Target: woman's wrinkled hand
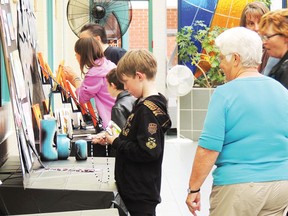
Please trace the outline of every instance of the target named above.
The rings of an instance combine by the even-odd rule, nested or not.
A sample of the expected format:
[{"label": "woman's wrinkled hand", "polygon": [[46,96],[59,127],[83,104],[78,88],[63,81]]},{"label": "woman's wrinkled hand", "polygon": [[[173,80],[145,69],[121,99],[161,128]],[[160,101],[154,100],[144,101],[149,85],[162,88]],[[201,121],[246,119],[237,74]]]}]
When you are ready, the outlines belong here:
[{"label": "woman's wrinkled hand", "polygon": [[200,211],[200,192],[196,193],[194,193],[188,194],[186,199],[186,203],[188,207],[190,212],[191,212],[193,216],[197,216],[196,211]]}]

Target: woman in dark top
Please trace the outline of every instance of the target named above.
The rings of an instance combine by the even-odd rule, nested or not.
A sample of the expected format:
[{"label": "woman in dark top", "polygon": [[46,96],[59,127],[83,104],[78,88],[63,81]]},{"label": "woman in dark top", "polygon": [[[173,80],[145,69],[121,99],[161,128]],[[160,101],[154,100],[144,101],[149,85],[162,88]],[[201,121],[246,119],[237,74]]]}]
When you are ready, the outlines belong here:
[{"label": "woman in dark top", "polygon": [[259,24],[259,32],[262,36],[263,43],[265,48],[270,56],[281,59],[271,70],[268,75],[278,81],[288,89],[288,8],[284,9],[281,9],[270,12],[262,16],[261,20]]},{"label": "woman in dark top", "polygon": [[[265,14],[269,12],[269,9],[264,3],[259,1],[254,1],[256,2],[251,2],[247,4],[246,5],[243,10],[241,15],[240,22],[240,26],[247,28],[258,33],[259,29],[259,24],[261,17]],[[266,50],[264,49],[263,48],[262,60],[261,58],[261,63],[258,68],[259,72],[262,73],[266,66],[269,56]]]}]

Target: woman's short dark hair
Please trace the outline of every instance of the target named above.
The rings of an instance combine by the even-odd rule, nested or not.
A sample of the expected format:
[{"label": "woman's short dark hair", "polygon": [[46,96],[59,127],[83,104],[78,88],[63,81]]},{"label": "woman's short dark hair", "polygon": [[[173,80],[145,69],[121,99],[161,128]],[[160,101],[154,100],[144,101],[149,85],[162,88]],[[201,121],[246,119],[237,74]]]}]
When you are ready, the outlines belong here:
[{"label": "woman's short dark hair", "polygon": [[101,38],[101,42],[105,44],[107,44],[108,43],[106,31],[104,27],[96,23],[89,23],[85,25],[81,28],[80,33],[85,32],[83,31],[88,31],[92,37],[100,36],[99,37]]}]

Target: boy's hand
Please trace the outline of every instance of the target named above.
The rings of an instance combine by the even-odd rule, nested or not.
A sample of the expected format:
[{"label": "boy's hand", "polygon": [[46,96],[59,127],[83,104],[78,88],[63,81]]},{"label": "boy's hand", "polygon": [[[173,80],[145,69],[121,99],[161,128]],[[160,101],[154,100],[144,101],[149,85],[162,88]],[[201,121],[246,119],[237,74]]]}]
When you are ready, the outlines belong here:
[{"label": "boy's hand", "polygon": [[114,128],[110,129],[113,130],[108,132],[106,130],[105,134],[106,138],[106,142],[109,144],[112,144],[113,142],[119,135]]},{"label": "boy's hand", "polygon": [[92,144],[98,144],[105,145],[107,144],[105,132],[101,132],[96,135],[92,137]]}]

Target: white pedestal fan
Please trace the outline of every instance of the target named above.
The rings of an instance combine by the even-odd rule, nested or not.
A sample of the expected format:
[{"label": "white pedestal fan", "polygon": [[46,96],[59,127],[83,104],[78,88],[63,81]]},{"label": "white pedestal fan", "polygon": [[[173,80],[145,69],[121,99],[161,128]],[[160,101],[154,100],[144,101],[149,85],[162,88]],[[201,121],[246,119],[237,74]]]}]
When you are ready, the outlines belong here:
[{"label": "white pedestal fan", "polygon": [[187,66],[181,65],[178,65],[174,66],[168,71],[166,80],[167,86],[167,88],[170,94],[177,97],[177,137],[175,141],[175,139],[167,140],[170,142],[189,142],[189,143],[193,142],[192,140],[182,137],[180,137],[180,97],[185,95],[189,93],[192,89],[194,84],[194,76],[192,72]]}]

